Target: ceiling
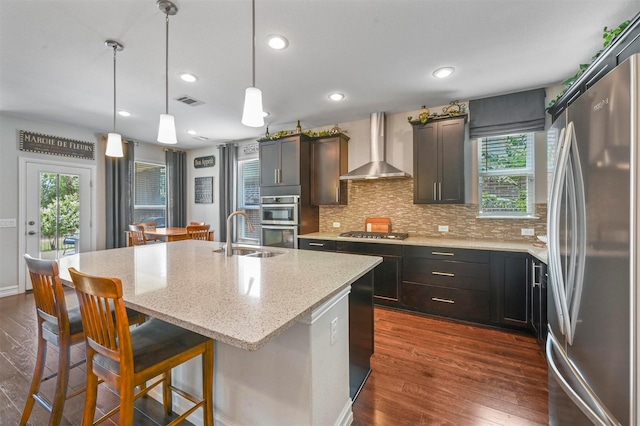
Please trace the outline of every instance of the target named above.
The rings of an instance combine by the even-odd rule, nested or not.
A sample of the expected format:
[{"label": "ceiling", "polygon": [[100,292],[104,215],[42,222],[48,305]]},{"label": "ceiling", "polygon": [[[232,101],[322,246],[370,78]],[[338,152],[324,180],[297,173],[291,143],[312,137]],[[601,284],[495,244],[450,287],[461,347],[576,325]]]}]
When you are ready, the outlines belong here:
[{"label": "ceiling", "polygon": [[[603,27],[615,27],[640,11],[638,0],[469,0],[256,0],[256,86],[263,90],[263,104],[270,132],[294,129],[298,119],[305,129],[369,118],[371,112],[395,113],[418,110],[422,104],[431,106],[554,85],[576,72],[601,47]],[[84,128],[100,134],[113,130],[113,51],[105,46],[105,39],[119,40],[126,48],[117,54],[117,108],[132,112],[131,117],[117,117],[117,131],[127,138],[155,144],[159,115],[165,108],[165,17],[153,0],[0,0],[0,111],[14,116]],[[265,128],[251,128],[240,124],[245,88],[251,85],[251,2],[247,0],[174,0],[180,11],[170,18],[169,51],[169,111],[175,116],[179,147],[186,149],[204,147],[227,141],[256,138],[264,134]],[[266,45],[266,36],[279,33],[289,39],[289,48],[277,52]],[[431,73],[441,66],[455,66],[456,72],[448,79],[436,80]],[[191,107],[172,99],[186,95],[205,103]],[[188,71],[199,77],[196,83],[184,83],[177,75]],[[329,92],[343,92],[347,97],[339,103],[327,99]],[[198,131],[196,137],[186,133],[187,129]]]}]

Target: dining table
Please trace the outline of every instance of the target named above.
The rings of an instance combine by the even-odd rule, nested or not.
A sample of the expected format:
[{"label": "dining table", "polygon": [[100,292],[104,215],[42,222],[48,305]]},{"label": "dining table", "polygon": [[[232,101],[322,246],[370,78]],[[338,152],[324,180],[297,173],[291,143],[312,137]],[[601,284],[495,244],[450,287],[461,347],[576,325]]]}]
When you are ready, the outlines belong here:
[{"label": "dining table", "polygon": [[[145,234],[149,240],[157,240],[165,242],[171,242],[189,239],[186,227],[164,227],[166,228],[145,229]],[[132,244],[129,231],[125,231],[126,235],[127,246],[131,246]],[[214,238],[214,231],[210,229],[208,240],[213,242]]]}]

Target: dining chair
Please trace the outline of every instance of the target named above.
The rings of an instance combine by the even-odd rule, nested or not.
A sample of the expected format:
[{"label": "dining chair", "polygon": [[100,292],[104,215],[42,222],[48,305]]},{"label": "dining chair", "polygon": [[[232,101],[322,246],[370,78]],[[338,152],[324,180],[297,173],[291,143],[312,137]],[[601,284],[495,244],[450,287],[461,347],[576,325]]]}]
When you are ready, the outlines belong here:
[{"label": "dining chair", "polygon": [[205,241],[209,240],[209,231],[210,225],[189,225],[186,227],[188,236],[190,239],[199,240],[205,240]]},{"label": "dining chair", "polygon": [[[70,370],[84,363],[85,359],[71,365],[70,350],[72,346],[84,341],[84,335],[80,311],[78,307],[67,309],[64,289],[59,276],[58,263],[54,260],[35,259],[26,253],[24,256],[31,280],[35,302],[38,324],[37,328],[38,340],[36,363],[29,392],[19,425],[26,425],[36,401],[50,413],[49,425],[57,425],[61,422],[65,401],[83,392],[84,388],[67,395]],[[58,347],[58,363],[56,372],[43,378],[47,355],[48,343]],[[49,401],[40,391],[41,383],[57,376],[53,401]],[[143,322],[145,318],[142,314],[128,309],[126,313],[131,324],[137,324]]]},{"label": "dining chair", "polygon": [[130,224],[129,227],[129,231],[131,242],[133,246],[141,245],[145,245],[147,243],[147,239],[144,230],[144,226],[140,224]]},{"label": "dining chair", "polygon": [[191,225],[201,225],[199,226],[205,225],[205,222],[202,222],[192,221],[188,224]]},{"label": "dining chair", "polygon": [[[99,378],[120,391],[120,405],[106,414],[95,423],[99,423],[119,411],[119,425],[133,426],[134,401],[147,393],[158,384],[162,383],[163,406],[167,415],[172,414],[172,390],[195,404],[169,424],[178,424],[198,408],[203,407],[203,421],[206,426],[213,425],[213,401],[214,345],[212,339],[154,318],[131,330],[126,316],[121,279],[115,278],[91,276],[70,267],[69,271],[80,303],[80,310],[85,332],[87,359],[87,395],[85,401],[83,422],[85,426],[93,424],[95,413]],[[171,381],[171,369],[199,355],[202,362],[202,399],[174,387]],[[115,317],[101,315],[110,302],[114,305]],[[147,382],[159,376],[163,376],[148,386]],[[136,386],[140,391],[135,394]]]},{"label": "dining chair", "polygon": [[[144,222],[133,223],[136,225],[141,225],[143,226],[145,231],[155,231],[157,227],[157,222],[153,221],[142,221]],[[150,237],[145,234],[145,235],[147,242],[151,241],[156,242],[160,240],[156,237]]]}]

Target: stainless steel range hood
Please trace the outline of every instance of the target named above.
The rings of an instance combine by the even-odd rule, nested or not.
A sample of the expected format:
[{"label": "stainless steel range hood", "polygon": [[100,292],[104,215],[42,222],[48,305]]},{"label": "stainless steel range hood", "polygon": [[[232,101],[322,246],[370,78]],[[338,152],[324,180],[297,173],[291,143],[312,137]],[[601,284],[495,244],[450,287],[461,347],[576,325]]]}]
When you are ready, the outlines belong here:
[{"label": "stainless steel range hood", "polygon": [[385,160],[385,114],[381,112],[371,114],[371,119],[370,162],[367,163],[340,177],[340,180],[379,179],[377,178],[404,178],[411,177],[409,174],[402,171],[389,164]]}]

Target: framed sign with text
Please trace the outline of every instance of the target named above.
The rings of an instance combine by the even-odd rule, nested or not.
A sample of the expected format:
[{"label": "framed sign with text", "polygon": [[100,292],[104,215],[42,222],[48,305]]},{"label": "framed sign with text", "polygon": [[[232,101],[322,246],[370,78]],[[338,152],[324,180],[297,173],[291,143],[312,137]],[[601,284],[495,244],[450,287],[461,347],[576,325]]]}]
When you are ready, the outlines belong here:
[{"label": "framed sign with text", "polygon": [[22,151],[55,155],[93,160],[95,159],[95,143],[81,141],[64,138],[36,133],[20,130],[19,135],[19,149]]},{"label": "framed sign with text", "polygon": [[195,177],[195,203],[204,204],[208,204],[213,203],[213,176],[206,177]]}]

